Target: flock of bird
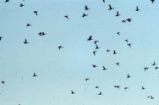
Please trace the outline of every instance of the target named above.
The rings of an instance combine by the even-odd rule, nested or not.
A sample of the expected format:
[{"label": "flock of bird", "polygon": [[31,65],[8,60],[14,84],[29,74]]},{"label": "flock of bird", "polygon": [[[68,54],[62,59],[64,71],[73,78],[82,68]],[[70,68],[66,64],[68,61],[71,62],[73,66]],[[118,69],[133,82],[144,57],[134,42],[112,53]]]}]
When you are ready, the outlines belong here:
[{"label": "flock of bird", "polygon": [[[86,38],[86,41],[90,42],[93,41],[95,48],[92,52],[92,53],[95,57],[97,53],[100,48],[98,44],[100,42],[97,40],[93,39],[93,36],[92,35],[88,35],[88,38]],[[106,49],[107,54],[108,53],[112,52],[113,56],[114,55],[118,54],[116,50],[114,49]],[[121,19],[121,23],[128,23],[126,22],[130,23],[132,20],[132,18],[126,18],[122,20]],[[126,45],[130,48],[132,47],[132,43],[127,39],[125,39]],[[150,65],[153,66],[155,70],[159,69],[159,67],[157,66],[155,61]],[[110,4],[108,4],[108,10],[110,11],[114,9],[116,9]],[[85,5],[84,8],[85,11],[91,10],[92,9],[87,6],[89,5]],[[37,16],[39,15],[39,11],[35,10],[34,9],[33,14]],[[24,38],[24,39],[23,43],[25,44],[29,44],[29,42],[27,38]],[[47,34],[44,32],[39,32],[38,34],[39,36],[43,36]],[[60,50],[64,48],[64,46],[62,45],[60,45],[56,47],[58,48],[56,49]],[[115,85],[111,87],[118,89],[119,89],[122,87],[119,85]],[[105,71],[108,69],[107,67],[103,65],[101,68],[104,72]],[[87,17],[85,16],[90,16],[86,13],[84,13],[80,16],[83,18]],[[64,15],[64,18],[68,20],[70,19],[70,15],[66,14],[68,15]],[[140,9],[139,6],[136,6],[136,9],[133,9],[137,12],[141,10]],[[149,68],[150,67],[146,66],[142,69],[145,71],[149,70]],[[70,94],[78,94],[73,90],[74,89],[70,90]],[[120,16],[120,12],[118,10],[115,15],[116,17]],[[148,95],[147,98],[152,99],[154,99],[154,96],[150,95]],[[95,64],[94,64],[90,66],[92,66],[92,68],[96,68],[99,67]],[[31,27],[32,25],[31,23],[27,23],[26,26],[27,27]],[[7,83],[3,80],[1,80],[1,84],[5,85]],[[132,77],[130,74],[127,74],[126,77],[128,79]],[[101,90],[100,92],[96,94],[99,95],[104,95],[104,94]],[[32,77],[34,77],[34,78],[38,76],[36,73],[33,73]],[[19,7],[23,7],[25,6],[22,2],[21,4],[20,2]],[[116,32],[116,35],[119,36],[122,34],[120,32]],[[86,82],[90,80],[91,80],[91,79],[87,77],[86,79],[85,77],[85,80]],[[122,88],[125,90],[130,89],[126,86]],[[141,90],[145,90],[146,88],[143,86],[141,86]],[[0,36],[0,41],[3,41],[3,36]],[[116,62],[116,65],[119,66],[120,66],[120,62]],[[156,1],[154,0],[150,0],[152,4]],[[96,89],[100,87],[97,84],[95,87]],[[7,3],[11,0],[5,0],[5,3]],[[105,0],[102,0],[103,3],[106,3]],[[21,105],[20,103],[19,105]]]}]

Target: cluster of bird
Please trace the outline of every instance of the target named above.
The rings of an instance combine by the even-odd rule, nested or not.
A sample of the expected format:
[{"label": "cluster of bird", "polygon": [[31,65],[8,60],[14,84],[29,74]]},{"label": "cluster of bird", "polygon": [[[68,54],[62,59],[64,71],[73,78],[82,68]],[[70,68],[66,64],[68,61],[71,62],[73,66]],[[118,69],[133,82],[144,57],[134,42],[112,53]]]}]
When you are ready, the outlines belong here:
[{"label": "cluster of bird", "polygon": [[[99,41],[98,40],[94,40],[95,50],[92,52],[95,57],[97,52],[97,51],[100,47],[98,45]],[[124,18],[121,22],[123,23],[130,22],[132,21],[132,18],[127,18],[125,20]],[[114,50],[106,49],[106,52],[108,52],[112,51],[112,54],[115,55],[117,54],[117,51],[113,49]],[[157,64],[154,61],[152,65],[153,66],[155,70],[159,69],[159,67],[155,65]],[[132,45],[133,44],[129,42],[128,39],[125,39],[125,41],[130,48]],[[94,36],[90,35],[87,40],[88,41],[93,41],[93,37]],[[44,32],[39,32],[38,34],[39,36],[43,36],[47,34]],[[113,7],[112,7],[109,3],[108,6],[108,10],[112,10],[115,8]],[[90,10],[90,9],[86,4],[84,7],[84,11],[85,9],[86,11]],[[24,44],[28,44],[29,43],[26,37],[23,42]],[[83,18],[85,17],[89,15],[87,13],[83,13],[81,17],[83,17]],[[38,16],[38,12],[39,11],[35,10],[32,12],[37,16]],[[69,15],[64,15],[64,19],[65,18],[69,20],[70,19]],[[114,85],[113,87],[118,89],[122,86],[118,85]],[[115,15],[116,17],[120,16],[120,14],[118,10]],[[59,45],[58,48],[60,51],[63,47],[64,49],[63,45]],[[35,73],[33,73],[32,77],[36,77],[39,76]],[[139,7],[137,5],[135,11],[140,11]],[[154,97],[150,95],[151,96],[147,96],[147,98],[152,99],[154,99]],[[20,3],[19,7],[23,7],[25,5],[22,3]],[[29,23],[27,23],[26,26],[28,27],[33,26]],[[102,66],[102,70],[106,70],[108,69],[104,66]],[[131,75],[129,74],[127,74],[126,78],[131,78]],[[150,67],[146,67],[145,66],[144,71],[147,71],[149,68]],[[71,93],[72,94],[76,94],[75,91],[71,90],[70,94]],[[97,65],[93,64],[92,67],[94,68],[98,67]],[[2,82],[1,80],[1,84],[5,85],[3,84],[7,83],[3,80]],[[103,94],[101,91],[97,94],[99,95],[103,95]],[[118,62],[115,63],[117,64],[115,65],[120,66],[120,63]],[[85,81],[91,80],[89,78],[85,78]],[[141,88],[142,90],[146,89],[143,85]],[[123,88],[126,90],[129,88],[126,86]],[[9,1],[10,0],[5,0],[5,3],[8,3]],[[154,0],[149,0],[153,3],[156,1]],[[3,37],[1,35],[0,37],[0,41],[1,41]],[[120,36],[120,32],[115,33]],[[95,88],[99,88],[99,86],[95,86]],[[105,0],[103,0],[103,3],[105,3]]]}]

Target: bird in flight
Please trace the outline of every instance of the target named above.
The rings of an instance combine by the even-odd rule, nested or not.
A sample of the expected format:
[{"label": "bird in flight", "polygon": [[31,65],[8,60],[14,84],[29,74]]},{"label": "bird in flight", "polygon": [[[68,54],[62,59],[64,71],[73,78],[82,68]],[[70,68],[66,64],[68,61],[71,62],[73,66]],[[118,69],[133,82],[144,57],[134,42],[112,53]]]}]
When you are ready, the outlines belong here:
[{"label": "bird in flight", "polygon": [[99,92],[98,95],[103,95],[103,93],[101,92]]},{"label": "bird in flight", "polygon": [[115,33],[118,35],[120,35],[120,32]]},{"label": "bird in flight", "polygon": [[59,45],[58,48],[59,50],[64,47],[61,45]]},{"label": "bird in flight", "polygon": [[152,3],[153,4],[155,0],[150,0]]},{"label": "bird in flight", "polygon": [[124,87],[125,90],[129,89],[127,88],[129,87]]},{"label": "bird in flight", "polygon": [[28,43],[27,39],[24,39],[24,44],[28,44],[29,42]]},{"label": "bird in flight", "polygon": [[93,40],[92,37],[92,36],[91,34],[87,40],[89,41]]},{"label": "bird in flight", "polygon": [[126,23],[126,20],[122,20],[122,23]]},{"label": "bird in flight", "polygon": [[67,15],[63,16],[67,19],[69,19],[69,16]]},{"label": "bird in flight", "polygon": [[98,67],[96,65],[92,65],[93,69],[94,68]]},{"label": "bird in flight", "polygon": [[31,26],[31,24],[27,23],[26,25],[27,27]]},{"label": "bird in flight", "polygon": [[36,15],[38,15],[38,11],[36,10],[32,12]]},{"label": "bird in flight", "polygon": [[117,11],[115,16],[120,16],[119,11]]},{"label": "bird in flight", "polygon": [[96,40],[95,39],[94,44],[96,44],[100,41]]},{"label": "bird in flight", "polygon": [[131,77],[128,73],[127,76],[127,78],[130,78]]},{"label": "bird in flight", "polygon": [[144,67],[144,71],[147,71],[149,68],[148,67]]},{"label": "bird in flight", "polygon": [[1,81],[2,84],[5,84],[5,81]]},{"label": "bird in flight", "polygon": [[113,49],[113,54],[116,55],[118,53],[114,50]]},{"label": "bird in flight", "polygon": [[93,51],[93,55],[95,56],[97,51]]},{"label": "bird in flight", "polygon": [[119,85],[115,85],[114,88],[118,88],[119,90],[120,86]]},{"label": "bird in flight", "polygon": [[37,74],[35,73],[34,72],[33,77],[37,77]]},{"label": "bird in flight", "polygon": [[104,4],[105,2],[105,0],[101,0],[103,1]]},{"label": "bird in flight", "polygon": [[124,41],[128,43],[128,39],[124,39],[126,40]]},{"label": "bird in flight", "polygon": [[139,11],[140,9],[139,10],[138,6],[136,6],[136,10],[134,11]]},{"label": "bird in flight", "polygon": [[108,10],[110,10],[114,9],[109,3],[108,7],[109,6]]},{"label": "bird in flight", "polygon": [[158,65],[157,67],[156,65],[155,70],[159,69]]},{"label": "bird in flight", "polygon": [[83,18],[89,15],[85,13],[83,13],[82,16]]},{"label": "bird in flight", "polygon": [[20,3],[19,7],[23,7],[25,5],[21,3]]},{"label": "bird in flight", "polygon": [[42,36],[47,35],[43,32],[39,32],[38,35],[40,36]]},{"label": "bird in flight", "polygon": [[145,88],[143,85],[141,89],[144,90]]},{"label": "bird in flight", "polygon": [[9,1],[10,0],[5,0],[5,3],[8,3]]},{"label": "bird in flight", "polygon": [[90,8],[89,9],[87,5],[85,5],[84,9],[87,10],[91,9]]},{"label": "bird in flight", "polygon": [[71,89],[71,94],[75,94],[76,93],[72,90]]},{"label": "bird in flight", "polygon": [[95,88],[99,88],[99,86],[95,86]]},{"label": "bird in flight", "polygon": [[1,35],[0,37],[0,41],[1,41],[3,37]]},{"label": "bird in flight", "polygon": [[106,67],[104,65],[102,70],[106,70]]},{"label": "bird in flight", "polygon": [[109,48],[108,50],[107,48],[106,52],[110,52]]},{"label": "bird in flight", "polygon": [[120,66],[120,63],[118,62],[115,64],[118,66]]},{"label": "bird in flight", "polygon": [[91,80],[89,78],[85,78],[85,81]]},{"label": "bird in flight", "polygon": [[131,22],[133,20],[130,18],[125,19],[129,22]]},{"label": "bird in flight", "polygon": [[156,64],[156,62],[153,62],[152,66],[155,66]]},{"label": "bird in flight", "polygon": [[99,49],[99,47],[96,43],[96,48],[94,49]]},{"label": "bird in flight", "polygon": [[147,98],[154,99],[154,97],[152,96],[147,96]]},{"label": "bird in flight", "polygon": [[132,46],[132,43],[130,43],[126,44],[130,47]]}]

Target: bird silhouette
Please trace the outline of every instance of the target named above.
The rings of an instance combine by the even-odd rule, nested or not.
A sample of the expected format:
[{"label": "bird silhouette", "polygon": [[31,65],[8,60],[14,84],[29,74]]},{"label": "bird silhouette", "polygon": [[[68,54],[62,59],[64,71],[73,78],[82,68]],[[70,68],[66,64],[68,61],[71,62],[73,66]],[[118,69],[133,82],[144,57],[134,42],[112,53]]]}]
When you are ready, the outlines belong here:
[{"label": "bird silhouette", "polygon": [[105,2],[105,0],[101,0],[103,1],[104,4]]},{"label": "bird silhouette", "polygon": [[108,10],[110,10],[114,9],[109,3],[108,7],[109,6]]},{"label": "bird silhouette", "polygon": [[130,78],[131,77],[128,73],[126,78]]},{"label": "bird silhouette", "polygon": [[133,20],[130,18],[125,19],[129,22],[131,22]]},{"label": "bird silhouette", "polygon": [[5,84],[5,81],[1,81],[2,84]]},{"label": "bird silhouette", "polygon": [[59,50],[64,47],[61,45],[59,45],[58,48]]},{"label": "bird silhouette", "polygon": [[147,98],[154,99],[154,97],[152,96],[147,96]]},{"label": "bird silhouette", "polygon": [[63,16],[67,19],[69,19],[69,16],[67,15]]},{"label": "bird silhouette", "polygon": [[93,51],[93,55],[95,56],[97,51]]},{"label": "bird silhouette", "polygon": [[83,13],[82,16],[83,18],[89,15],[85,13]]},{"label": "bird silhouette", "polygon": [[91,34],[87,40],[89,41],[93,40],[92,37],[92,36]]},{"label": "bird silhouette", "polygon": [[85,81],[91,80],[89,78],[85,78]]},{"label": "bird silhouette", "polygon": [[156,0],[150,0],[152,3],[152,5],[155,1]]},{"label": "bird silhouette", "polygon": [[120,32],[115,33],[118,35],[120,35]]},{"label": "bird silhouette", "polygon": [[110,52],[110,49],[107,49],[106,52]]},{"label": "bird silhouette", "polygon": [[126,20],[122,20],[122,23],[126,23]]},{"label": "bird silhouette", "polygon": [[139,10],[138,6],[136,6],[136,10],[134,11],[139,11],[140,9]]},{"label": "bird silhouette", "polygon": [[106,67],[104,65],[102,70],[106,70]]},{"label": "bird silhouette", "polygon": [[24,39],[24,44],[28,44],[29,42],[28,43],[27,39]]},{"label": "bird silhouette", "polygon": [[132,43],[130,43],[126,44],[130,47],[132,46]]},{"label": "bird silhouette", "polygon": [[120,66],[120,63],[118,62],[115,63],[117,64],[115,65]]},{"label": "bird silhouette", "polygon": [[103,95],[103,93],[101,92],[99,92],[98,95]]},{"label": "bird silhouette", "polygon": [[115,16],[120,16],[119,11],[117,11]]},{"label": "bird silhouette", "polygon": [[8,3],[9,1],[10,0],[5,0],[5,3]]},{"label": "bird silhouette", "polygon": [[114,85],[114,88],[118,88],[119,90],[120,86],[118,85]]},{"label": "bird silhouette", "polygon": [[87,5],[85,5],[84,9],[87,10],[91,9],[90,8],[89,9]]},{"label": "bird silhouette", "polygon": [[124,41],[128,43],[128,39],[124,39],[126,40]]},{"label": "bird silhouette", "polygon": [[125,90],[129,89],[127,88],[129,87],[124,87]]},{"label": "bird silhouette", "polygon": [[44,32],[39,32],[38,34],[39,36],[43,36],[47,34]]},{"label": "bird silhouette", "polygon": [[76,93],[72,90],[71,89],[71,94],[75,94]]},{"label": "bird silhouette", "polygon": [[156,64],[156,62],[153,62],[152,66],[155,66]]},{"label": "bird silhouette", "polygon": [[99,47],[96,43],[96,48],[94,49],[99,49]]},{"label": "bird silhouette", "polygon": [[143,85],[141,89],[144,90],[145,88]]},{"label": "bird silhouette", "polygon": [[96,44],[100,41],[96,40],[95,39],[94,44]]},{"label": "bird silhouette", "polygon": [[157,67],[156,65],[155,70],[159,69],[158,65]]},{"label": "bird silhouette", "polygon": [[147,71],[149,68],[148,67],[144,67],[144,71]]},{"label": "bird silhouette", "polygon": [[37,77],[37,74],[35,73],[33,73],[33,77]]},{"label": "bird silhouette", "polygon": [[1,41],[3,37],[1,35],[0,37],[0,41]]},{"label": "bird silhouette", "polygon": [[113,49],[113,54],[116,55],[118,53],[114,50]]},{"label": "bird silhouette", "polygon": [[96,65],[92,65],[93,69],[94,68],[98,67]]},{"label": "bird silhouette", "polygon": [[26,25],[27,27],[31,26],[31,24],[27,23]]},{"label": "bird silhouette", "polygon": [[38,16],[38,11],[36,10],[32,12],[34,13],[34,14]]},{"label": "bird silhouette", "polygon": [[20,3],[19,7],[23,7],[25,5],[21,3]]},{"label": "bird silhouette", "polygon": [[99,88],[99,86],[95,86],[95,88]]}]

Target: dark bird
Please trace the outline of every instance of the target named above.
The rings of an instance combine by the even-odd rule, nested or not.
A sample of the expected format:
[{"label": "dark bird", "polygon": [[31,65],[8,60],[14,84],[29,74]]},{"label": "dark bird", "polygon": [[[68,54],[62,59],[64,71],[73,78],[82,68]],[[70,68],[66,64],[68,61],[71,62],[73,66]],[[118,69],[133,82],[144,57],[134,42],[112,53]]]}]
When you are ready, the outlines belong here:
[{"label": "dark bird", "polygon": [[38,15],[38,11],[37,12],[36,10],[32,12],[36,15]]},{"label": "dark bird", "polygon": [[24,44],[28,44],[28,43],[27,39],[24,39]]},{"label": "dark bird", "polygon": [[1,41],[3,37],[1,35],[0,37],[0,41]]},{"label": "dark bird", "polygon": [[105,0],[101,0],[103,1],[104,4],[105,2]]},{"label": "dark bird", "polygon": [[89,41],[93,40],[92,37],[92,36],[91,34],[87,40]]},{"label": "dark bird", "polygon": [[132,43],[130,43],[126,44],[130,47],[132,46]]},{"label": "dark bird", "polygon": [[128,43],[128,39],[124,39],[126,40],[124,41]]},{"label": "dark bird", "polygon": [[129,87],[124,87],[125,90],[129,89],[127,88]]},{"label": "dark bird", "polygon": [[157,63],[153,62],[152,66],[155,66],[156,64]]},{"label": "dark bird", "polygon": [[130,78],[131,77],[128,73],[126,78]]},{"label": "dark bird", "polygon": [[139,10],[138,6],[136,6],[136,10],[134,11],[139,11],[140,9]]},{"label": "dark bird", "polygon": [[37,74],[35,73],[34,72],[33,77],[37,77]]},{"label": "dark bird", "polygon": [[144,71],[147,71],[149,68],[148,67],[144,67]]},{"label": "dark bird", "polygon": [[1,81],[2,84],[5,84],[5,81]]},{"label": "dark bird", "polygon": [[84,9],[87,10],[91,9],[90,8],[89,9],[87,5],[85,5]]},{"label": "dark bird", "polygon": [[31,26],[31,24],[27,23],[26,25],[27,27]]},{"label": "dark bird", "polygon": [[5,0],[5,3],[9,2],[9,0]]},{"label": "dark bird", "polygon": [[157,67],[156,65],[155,70],[159,69],[158,65]]},{"label": "dark bird", "polygon": [[118,66],[120,66],[120,63],[118,62],[115,64]]},{"label": "dark bird", "polygon": [[113,49],[113,54],[116,55],[118,53],[114,50]]},{"label": "dark bird", "polygon": [[129,22],[131,22],[133,20],[130,18],[125,19]]},{"label": "dark bird", "polygon": [[141,89],[144,90],[145,88],[143,85]]},{"label": "dark bird", "polygon": [[64,47],[61,45],[59,45],[58,48],[59,50]]},{"label": "dark bird", "polygon": [[99,92],[98,95],[103,95],[103,93],[101,92]]},{"label": "dark bird", "polygon": [[92,65],[93,69],[94,68],[98,67],[96,65]]},{"label": "dark bird", "polygon": [[69,16],[67,15],[63,16],[67,19],[69,19]]},{"label": "dark bird", "polygon": [[126,23],[126,20],[122,20],[122,23]]},{"label": "dark bird", "polygon": [[96,44],[100,41],[96,40],[95,39],[94,44]]},{"label": "dark bird", "polygon": [[19,6],[19,7],[23,7],[25,5],[21,3]]},{"label": "dark bird", "polygon": [[47,35],[43,32],[39,32],[38,35],[40,36],[42,36]]},{"label": "dark bird", "polygon": [[119,85],[115,85],[114,88],[118,88],[119,90],[120,86]]},{"label": "dark bird", "polygon": [[104,65],[102,70],[106,70],[106,67]]},{"label": "dark bird", "polygon": [[115,33],[118,35],[120,35],[120,32]]},{"label": "dark bird", "polygon": [[152,3],[153,4],[155,0],[150,0]]},{"label": "dark bird", "polygon": [[95,86],[95,88],[99,88],[99,86]]},{"label": "dark bird", "polygon": [[95,56],[97,51],[93,51],[93,55]]},{"label": "dark bird", "polygon": [[152,96],[147,96],[147,98],[154,99],[154,97]]},{"label": "dark bird", "polygon": [[85,13],[83,13],[82,16],[83,18],[89,15]]},{"label": "dark bird", "polygon": [[96,43],[96,48],[94,49],[99,49],[99,47]]},{"label": "dark bird", "polygon": [[91,80],[89,78],[85,78],[85,81]]},{"label": "dark bird", "polygon": [[120,16],[119,11],[117,11],[115,16]]},{"label": "dark bird", "polygon": [[114,9],[109,3],[108,7],[109,6],[108,10],[110,10]]},{"label": "dark bird", "polygon": [[72,90],[71,89],[71,94],[75,94],[76,93]]},{"label": "dark bird", "polygon": [[106,52],[110,52],[109,48],[108,50],[107,48]]}]

